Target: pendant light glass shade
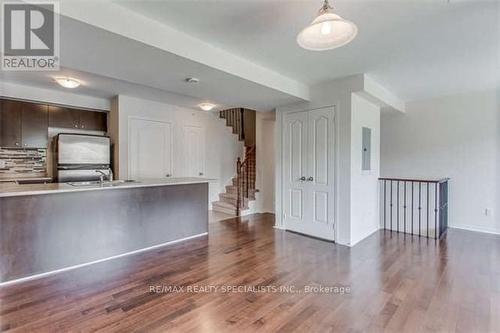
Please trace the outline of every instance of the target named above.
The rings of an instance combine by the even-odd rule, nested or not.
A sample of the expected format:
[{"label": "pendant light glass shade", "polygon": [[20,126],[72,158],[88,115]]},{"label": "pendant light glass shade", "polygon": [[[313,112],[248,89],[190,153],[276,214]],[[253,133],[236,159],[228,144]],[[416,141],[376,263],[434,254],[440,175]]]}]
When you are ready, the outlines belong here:
[{"label": "pendant light glass shade", "polygon": [[297,42],[302,48],[315,51],[328,50],[343,46],[353,40],[357,34],[357,28],[355,24],[347,20],[332,12],[332,9],[326,0],[318,15],[312,22],[311,24],[300,32],[297,37]]}]

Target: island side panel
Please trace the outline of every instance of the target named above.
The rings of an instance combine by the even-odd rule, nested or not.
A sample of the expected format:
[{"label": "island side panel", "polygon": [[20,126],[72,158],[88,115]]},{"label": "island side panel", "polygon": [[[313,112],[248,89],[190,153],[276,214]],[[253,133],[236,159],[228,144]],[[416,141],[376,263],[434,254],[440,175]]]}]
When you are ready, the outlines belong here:
[{"label": "island side panel", "polygon": [[208,183],[194,184],[176,185],[63,193],[0,198],[0,282],[12,280],[106,258],[184,238],[208,232]]}]

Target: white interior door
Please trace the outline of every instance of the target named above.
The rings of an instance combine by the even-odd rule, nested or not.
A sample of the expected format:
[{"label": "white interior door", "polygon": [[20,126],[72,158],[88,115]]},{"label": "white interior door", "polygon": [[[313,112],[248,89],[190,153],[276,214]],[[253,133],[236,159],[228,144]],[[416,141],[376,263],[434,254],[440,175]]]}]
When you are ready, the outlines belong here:
[{"label": "white interior door", "polygon": [[184,134],[185,148],[184,152],[185,156],[185,164],[186,176],[191,177],[203,177],[205,174],[205,147],[204,130],[202,127],[192,126],[184,126]]},{"label": "white interior door", "polygon": [[334,120],[334,113],[332,108],[286,114],[284,120],[284,135],[283,142],[284,146],[283,165],[284,181],[283,202],[284,220],[286,229],[329,240],[334,240]]},{"label": "white interior door", "polygon": [[172,128],[171,124],[166,122],[137,119],[129,119],[129,179],[159,178],[170,177],[172,173]]},{"label": "white interior door", "polygon": [[334,157],[335,153],[334,144],[334,114],[332,108],[328,108],[309,111],[308,116],[309,133],[308,148],[308,164],[307,185],[311,205],[307,222],[307,234],[318,237],[330,240],[334,240]]},{"label": "white interior door", "polygon": [[307,211],[309,204],[308,204],[306,176],[307,174],[307,166],[308,118],[308,112],[299,112],[295,113],[286,114],[284,120],[284,160],[283,167],[284,179],[283,204],[286,228],[292,230],[299,232],[306,233],[307,216],[309,215]]}]

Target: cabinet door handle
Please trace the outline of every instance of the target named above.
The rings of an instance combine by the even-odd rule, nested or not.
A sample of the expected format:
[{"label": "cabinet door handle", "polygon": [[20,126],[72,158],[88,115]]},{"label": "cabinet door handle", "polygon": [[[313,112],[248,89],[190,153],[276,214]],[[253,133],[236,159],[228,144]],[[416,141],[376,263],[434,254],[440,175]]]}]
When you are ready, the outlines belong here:
[{"label": "cabinet door handle", "polygon": [[20,145],[19,142],[16,142],[15,145],[18,146]]},{"label": "cabinet door handle", "polygon": [[166,174],[166,177],[171,177],[171,174]]},{"label": "cabinet door handle", "polygon": [[203,176],[203,172],[199,172],[199,176]]},{"label": "cabinet door handle", "polygon": [[303,176],[299,178],[300,181],[304,181],[307,179],[305,178],[307,177]]},{"label": "cabinet door handle", "polygon": [[312,178],[314,177],[310,177],[306,180],[311,181],[315,180]]}]

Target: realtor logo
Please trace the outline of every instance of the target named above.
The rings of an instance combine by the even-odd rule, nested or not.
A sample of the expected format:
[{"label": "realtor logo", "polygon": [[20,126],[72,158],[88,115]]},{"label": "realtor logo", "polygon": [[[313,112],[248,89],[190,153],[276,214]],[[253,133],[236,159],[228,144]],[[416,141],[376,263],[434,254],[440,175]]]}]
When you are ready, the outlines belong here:
[{"label": "realtor logo", "polygon": [[2,60],[1,64],[2,70],[9,71],[50,71],[59,70],[59,8],[58,3],[52,2],[49,3],[45,2],[28,3],[20,2],[8,2],[2,4]]}]

